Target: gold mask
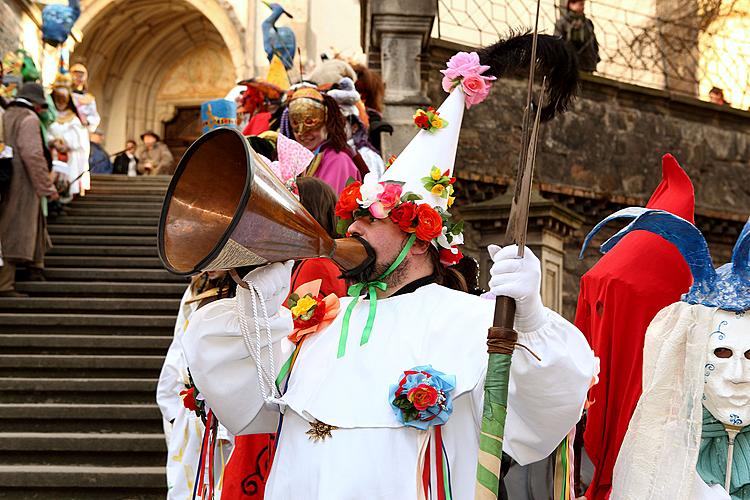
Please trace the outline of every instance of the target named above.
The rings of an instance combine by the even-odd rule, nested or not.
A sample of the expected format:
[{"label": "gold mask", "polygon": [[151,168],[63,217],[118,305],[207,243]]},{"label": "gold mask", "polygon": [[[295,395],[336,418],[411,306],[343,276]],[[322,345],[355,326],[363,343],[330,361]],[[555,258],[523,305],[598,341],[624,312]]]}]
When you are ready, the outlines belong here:
[{"label": "gold mask", "polygon": [[309,88],[303,88],[294,92],[289,104],[289,116],[290,124],[294,133],[298,135],[311,130],[315,130],[323,126],[326,120],[326,109],[324,105],[322,96],[317,90]]}]

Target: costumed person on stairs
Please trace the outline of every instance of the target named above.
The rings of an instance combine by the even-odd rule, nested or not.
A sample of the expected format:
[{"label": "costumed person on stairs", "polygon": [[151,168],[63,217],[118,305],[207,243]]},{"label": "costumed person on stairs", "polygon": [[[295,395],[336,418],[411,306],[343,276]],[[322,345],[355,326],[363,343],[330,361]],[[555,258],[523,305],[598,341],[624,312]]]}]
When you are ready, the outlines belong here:
[{"label": "costumed person on stairs", "polygon": [[55,120],[48,128],[49,139],[61,139],[68,146],[68,163],[71,177],[70,194],[83,196],[86,190],[90,189],[89,159],[90,151],[90,143],[88,131],[81,122],[72,95],[71,88],[72,82],[70,74],[66,71],[61,60],[60,69],[52,86],[52,97],[57,113]]},{"label": "costumed person on stairs", "polygon": [[288,112],[282,118],[280,133],[297,141],[316,155],[304,175],[316,177],[328,183],[334,190],[338,196],[345,187],[349,179],[361,180],[362,176],[352,160],[352,153],[347,141],[344,119],[335,100],[310,86],[302,86],[293,90],[288,97]]},{"label": "costumed person on stairs", "polygon": [[88,71],[83,64],[77,63],[71,66],[70,71],[72,78],[72,96],[81,121],[90,133],[94,133],[101,122],[101,119],[97,109],[95,97],[88,90]]},{"label": "costumed person on stairs", "polygon": [[[336,237],[335,228],[335,213],[336,197],[331,187],[324,182],[313,177],[297,177],[312,160],[312,153],[302,146],[280,134],[279,139],[279,161],[272,162],[269,166],[284,184],[292,188],[293,192],[298,192],[300,201],[305,208],[328,233],[332,237]],[[235,446],[226,469],[222,496],[224,500],[236,500],[263,499],[276,441],[276,437],[275,433],[241,435],[235,438]],[[319,293],[326,297],[330,296],[345,297],[347,288],[345,281],[338,277],[341,273],[337,266],[328,258],[315,258],[296,262],[292,272],[290,290],[296,290],[301,286],[316,280],[320,282]]]},{"label": "costumed person on stairs", "polygon": [[[201,307],[214,301],[234,296],[237,285],[226,272],[222,271],[204,272],[193,278],[182,297],[174,330],[174,336],[166,355],[157,386],[156,400],[162,413],[168,451],[167,456],[167,499],[178,500],[190,499],[194,490],[205,427],[201,417],[195,411],[195,399],[191,392],[190,378],[187,366],[181,347],[181,341],[193,313]],[[233,437],[223,426],[219,426],[217,449],[214,466],[216,471],[223,471],[233,448]],[[216,476],[215,490],[218,498],[223,488],[223,473]]]},{"label": "costumed person on stairs", "polygon": [[[594,475],[586,493],[588,500],[604,500],[609,497],[612,481],[612,472],[619,449],[641,392],[641,378],[643,362],[643,346],[646,329],[659,310],[676,301],[688,290],[692,281],[689,268],[675,247],[660,237],[644,232],[636,232],[625,237],[622,242],[600,259],[581,279],[575,324],[583,332],[601,363],[600,381],[591,389],[589,399],[594,402],[587,410],[584,438],[585,449],[594,466]],[[693,222],[694,195],[691,181],[672,155],[665,155],[662,160],[662,179],[645,208],[664,210]]]},{"label": "costumed person on stairs", "polygon": [[702,500],[750,500],[750,331],[750,220],[744,227],[734,247],[731,261],[715,270],[705,238],[691,222],[661,210],[634,207],[622,210],[606,218],[593,229],[584,243],[584,250],[591,237],[610,221],[624,219],[633,221],[600,246],[606,253],[633,231],[649,231],[674,244],[692,272],[693,284],[681,300],[660,310],[646,331],[643,355],[643,390],[626,433],[614,468],[611,498],[615,500],[656,500],[669,499]]},{"label": "costumed person on stairs", "polygon": [[[276,263],[254,270],[245,277],[253,291],[241,289],[234,300],[216,302],[195,313],[182,344],[194,381],[220,421],[235,434],[280,430],[265,499],[308,499],[375,498],[390,499],[473,498],[475,490],[487,351],[487,328],[493,324],[495,302],[449,288],[451,270],[440,266],[440,249],[448,251],[462,242],[462,223],[452,220],[447,210],[452,198],[453,166],[464,107],[485,99],[491,79],[475,54],[461,53],[450,60],[445,88],[451,93],[439,110],[448,125],[438,130],[421,130],[379,182],[374,176],[349,184],[340,195],[336,211],[341,219],[339,227],[369,243],[375,254],[375,262],[350,289],[334,318],[314,314],[324,301],[312,292],[292,295],[286,306],[292,263]],[[583,336],[574,326],[541,304],[539,260],[527,249],[524,258],[517,258],[517,247],[490,247],[492,266],[491,293],[513,297],[517,304],[515,323],[520,342],[539,358],[520,348],[513,355],[503,449],[522,464],[549,456],[579,419],[595,369],[595,358]]]}]

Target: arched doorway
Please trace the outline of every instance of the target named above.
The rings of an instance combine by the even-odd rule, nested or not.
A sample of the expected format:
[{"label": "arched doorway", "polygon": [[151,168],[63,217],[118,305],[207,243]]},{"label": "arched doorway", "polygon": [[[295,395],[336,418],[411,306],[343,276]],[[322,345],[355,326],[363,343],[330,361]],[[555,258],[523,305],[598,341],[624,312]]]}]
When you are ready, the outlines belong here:
[{"label": "arched doorway", "polygon": [[107,137],[107,146],[110,151],[120,150],[127,138],[137,138],[143,131],[151,129],[163,135],[164,123],[172,121],[182,108],[193,108],[205,100],[223,96],[247,70],[244,46],[244,31],[230,6],[217,0],[84,0],[82,8],[83,13],[78,25],[83,33],[83,40],[75,49],[71,58],[73,62],[81,62],[88,66],[91,91],[95,94]]}]

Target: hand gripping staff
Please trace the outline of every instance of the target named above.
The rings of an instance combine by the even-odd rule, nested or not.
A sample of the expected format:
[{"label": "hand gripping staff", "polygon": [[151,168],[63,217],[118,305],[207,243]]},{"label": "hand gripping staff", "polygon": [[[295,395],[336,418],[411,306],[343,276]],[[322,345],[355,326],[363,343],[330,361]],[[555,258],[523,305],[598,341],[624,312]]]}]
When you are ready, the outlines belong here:
[{"label": "hand gripping staff", "polygon": [[[529,206],[540,122],[549,120],[558,112],[564,111],[577,90],[578,84],[577,64],[575,58],[562,39],[538,34],[539,4],[538,0],[534,32],[530,35],[516,36],[482,50],[480,56],[481,63],[490,65],[492,74],[503,77],[528,61],[529,71],[527,95],[522,128],[522,149],[519,156],[515,190],[506,231],[504,245],[517,243],[519,257],[523,256],[526,241]],[[503,434],[507,410],[508,386],[512,355],[519,334],[513,329],[516,305],[514,299],[500,295],[496,300],[494,323],[488,332],[488,346],[489,358],[484,390],[484,401],[480,439],[475,496],[476,500],[497,499],[501,470]],[[532,126],[531,119],[534,76],[538,68],[543,77],[539,100]]]}]

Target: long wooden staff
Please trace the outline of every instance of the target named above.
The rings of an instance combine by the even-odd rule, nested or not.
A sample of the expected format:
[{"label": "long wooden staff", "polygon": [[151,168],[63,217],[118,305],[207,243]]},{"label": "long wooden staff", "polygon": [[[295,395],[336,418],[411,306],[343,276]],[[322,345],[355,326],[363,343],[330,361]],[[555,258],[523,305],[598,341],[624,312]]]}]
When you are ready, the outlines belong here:
[{"label": "long wooden staff", "polygon": [[[508,385],[510,373],[512,355],[517,339],[517,332],[513,329],[516,305],[513,298],[501,296],[496,299],[494,322],[488,333],[488,347],[489,357],[484,389],[484,401],[476,481],[475,500],[497,500],[501,473],[503,436],[507,410]],[[504,244],[516,243],[518,247],[518,256],[523,257],[527,229],[529,205],[543,97],[547,81],[543,82],[535,117],[529,140],[529,125],[532,102],[540,4],[538,0],[532,47],[527,97],[522,129],[522,148],[519,159],[514,198],[512,202]]]}]

